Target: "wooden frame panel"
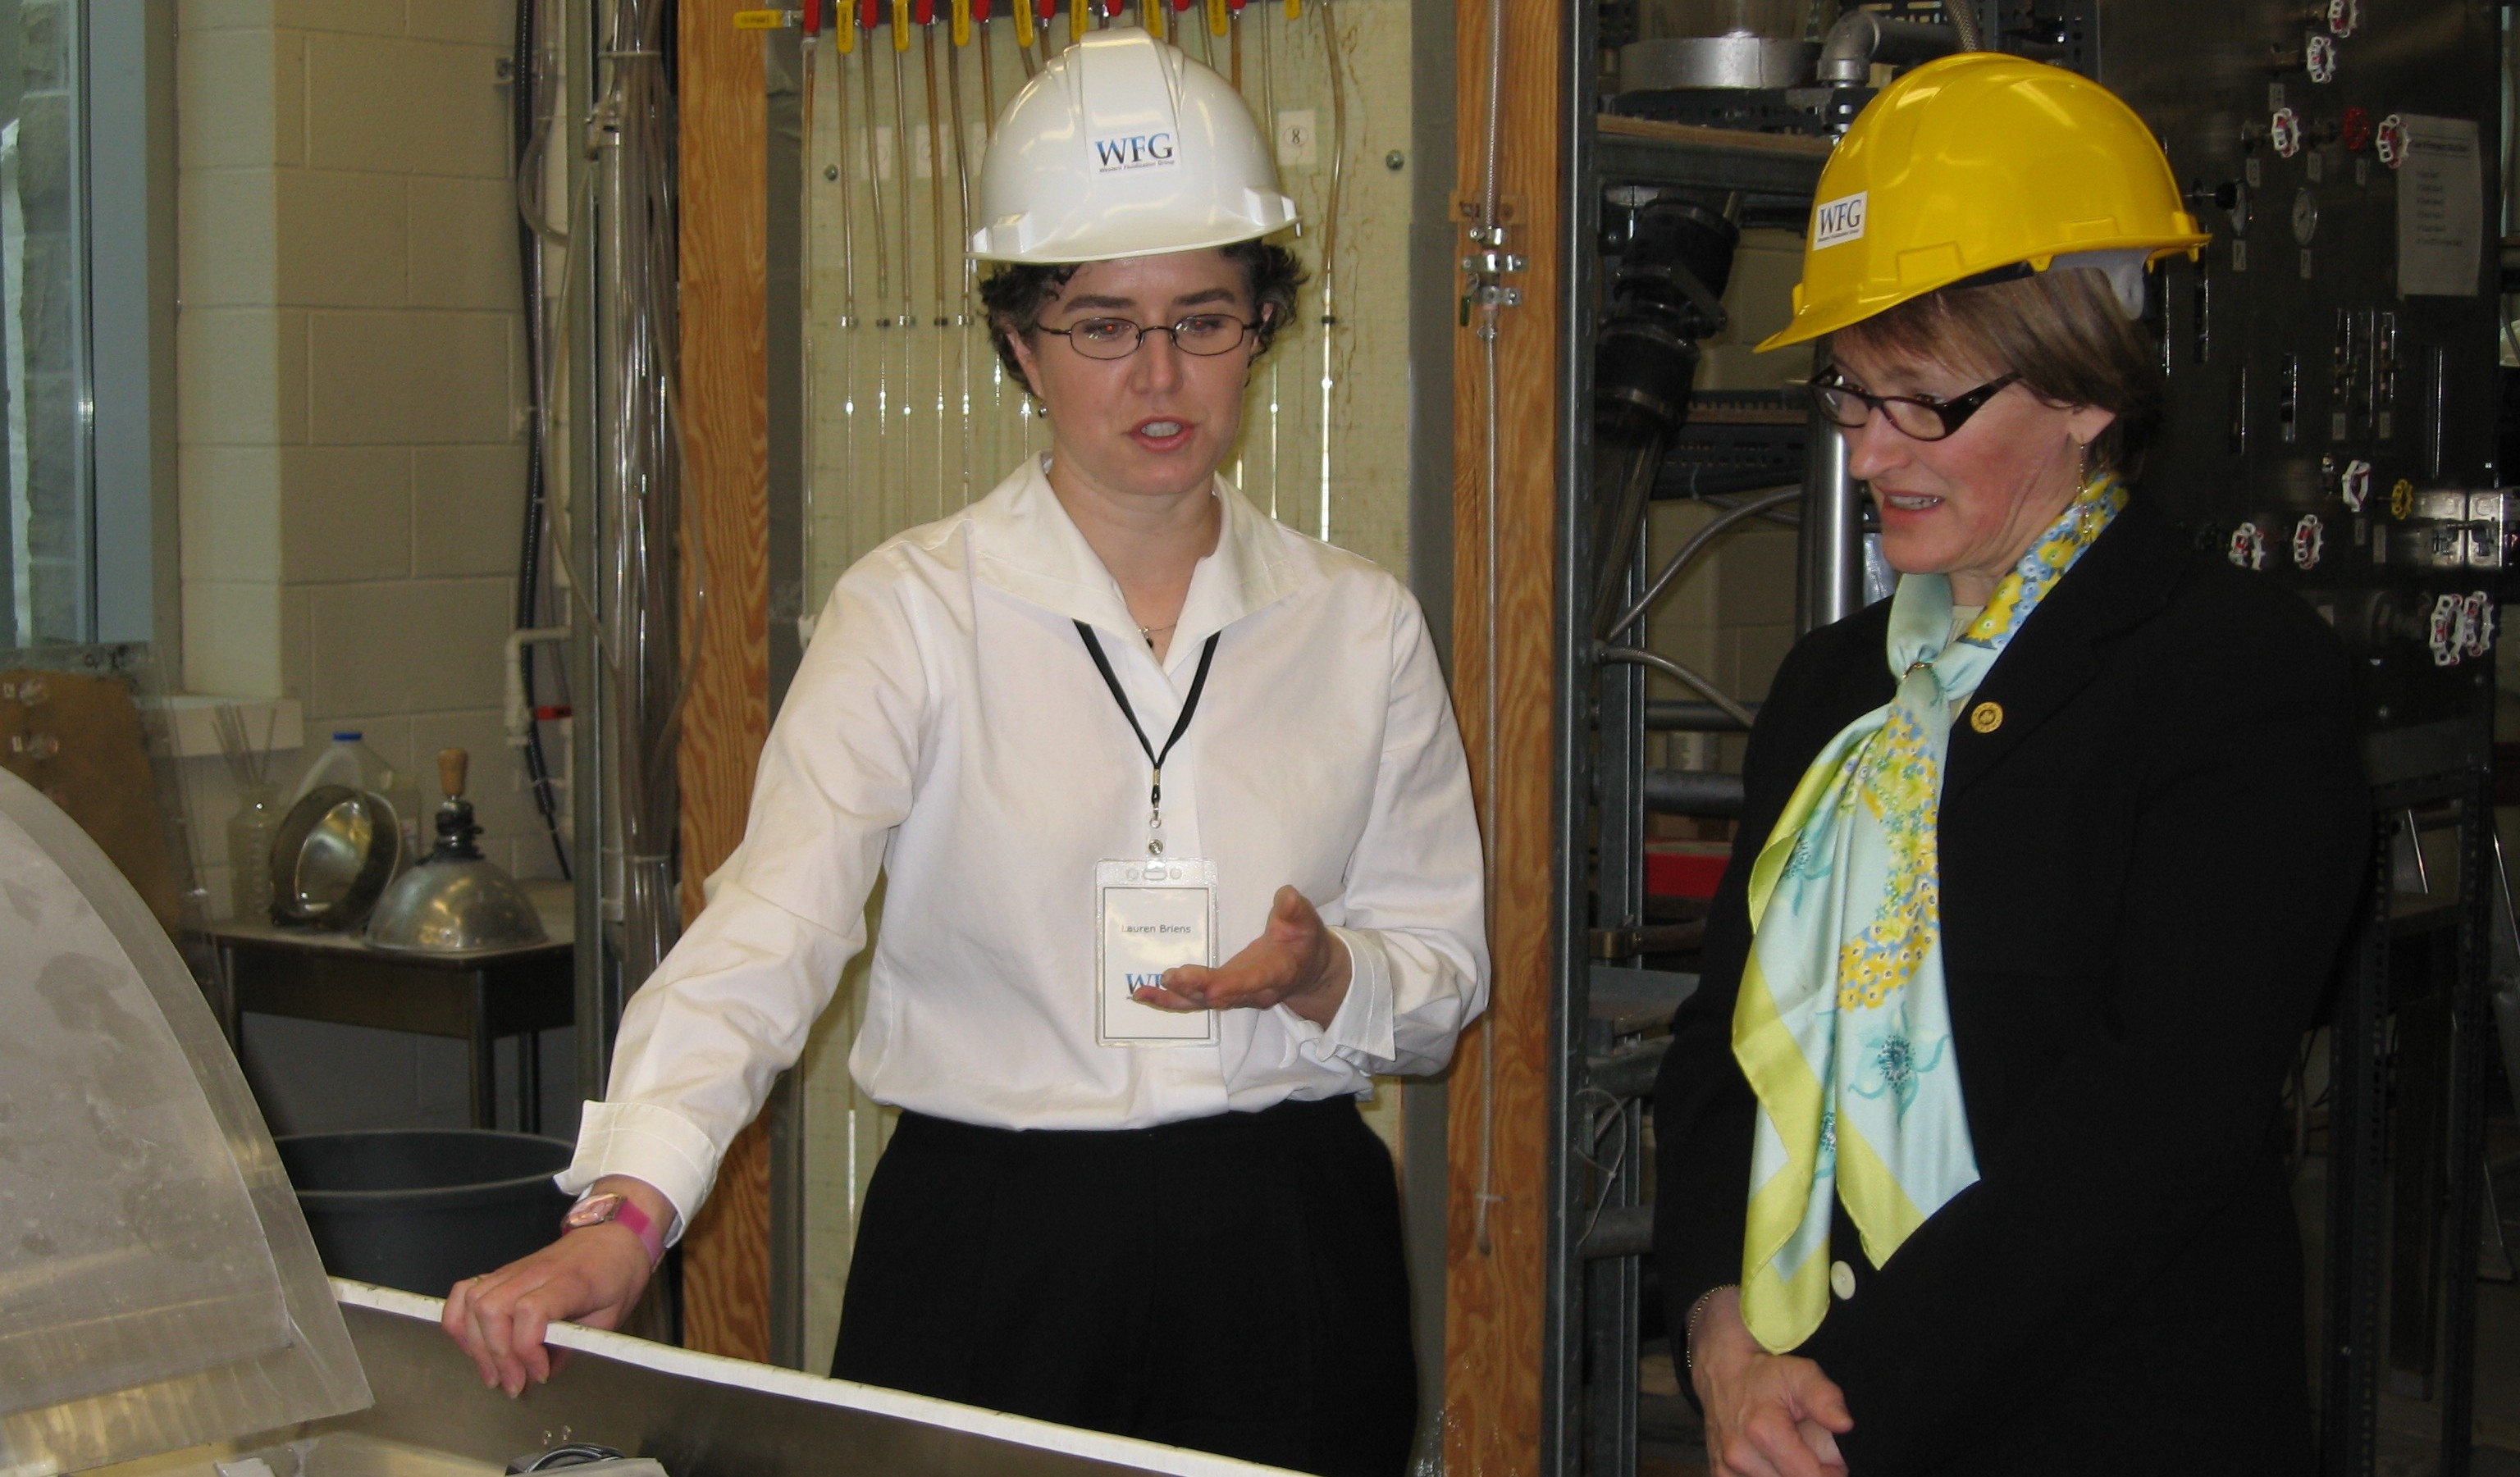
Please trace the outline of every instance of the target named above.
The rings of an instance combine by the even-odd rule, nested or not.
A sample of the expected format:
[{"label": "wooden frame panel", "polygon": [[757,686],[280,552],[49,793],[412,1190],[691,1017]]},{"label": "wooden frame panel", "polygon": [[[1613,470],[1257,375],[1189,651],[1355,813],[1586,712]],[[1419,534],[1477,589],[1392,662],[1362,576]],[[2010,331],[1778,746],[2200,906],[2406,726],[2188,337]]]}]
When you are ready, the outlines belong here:
[{"label": "wooden frame panel", "polygon": [[[684,458],[686,585],[705,571],[706,606],[686,606],[684,641],[695,656],[693,684],[679,734],[683,913],[688,920],[703,907],[701,883],[742,838],[757,761],[768,728],[768,478],[766,110],[761,37],[734,25],[742,0],[682,0],[678,13],[680,149],[680,412]],[[683,1240],[684,1342],[693,1349],[761,1362],[770,1360],[769,1161],[766,1127],[757,1120],[730,1146],[710,1197]]]},{"label": "wooden frame panel", "polygon": [[[1569,20],[1562,5],[1537,0],[1460,0],[1456,7],[1458,99],[1457,198],[1474,211],[1483,195],[1491,5],[1503,5],[1504,57],[1498,180],[1511,251],[1526,262],[1509,280],[1522,298],[1498,314],[1497,568],[1488,570],[1485,353],[1475,308],[1457,335],[1455,360],[1455,695],[1489,833],[1494,981],[1489,1013],[1463,1038],[1450,1081],[1450,1196],[1444,1428],[1447,1470],[1456,1474],[1531,1473],[1541,1464],[1549,1180],[1554,868],[1552,815],[1561,317],[1564,131],[1562,84]],[[1487,725],[1490,630],[1495,631],[1496,730]]]}]

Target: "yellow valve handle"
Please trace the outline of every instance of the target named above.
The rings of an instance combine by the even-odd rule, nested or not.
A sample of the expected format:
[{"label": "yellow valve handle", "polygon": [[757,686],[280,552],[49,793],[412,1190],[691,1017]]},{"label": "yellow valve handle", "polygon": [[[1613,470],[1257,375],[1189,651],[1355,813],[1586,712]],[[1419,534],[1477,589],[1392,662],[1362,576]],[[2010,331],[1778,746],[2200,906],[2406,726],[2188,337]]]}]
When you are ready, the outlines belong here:
[{"label": "yellow valve handle", "polygon": [[736,12],[733,17],[735,28],[739,30],[774,30],[786,28],[790,22],[791,12],[785,9],[754,9]]},{"label": "yellow valve handle", "polygon": [[1150,36],[1158,41],[1166,38],[1165,23],[1165,0],[1140,0],[1142,23]]},{"label": "yellow valve handle", "polygon": [[911,44],[911,22],[909,11],[910,0],[892,0],[890,17],[894,50],[898,53],[907,52]]},{"label": "yellow valve handle", "polygon": [[1028,51],[1036,45],[1036,33],[1034,20],[1033,0],[1012,0],[1010,9],[1014,19],[1017,47]]},{"label": "yellow valve handle", "polygon": [[968,45],[971,37],[971,0],[953,0],[951,12],[951,38],[954,45],[960,47]]},{"label": "yellow valve handle", "polygon": [[1302,0],[1285,0],[1285,16],[1289,21],[1300,20],[1302,12]]},{"label": "yellow valve handle", "polygon": [[1072,43],[1081,42],[1089,27],[1089,7],[1099,0],[1070,0],[1068,13],[1069,21],[1068,40]]},{"label": "yellow valve handle", "polygon": [[1205,7],[1207,26],[1212,36],[1224,38],[1230,31],[1230,14],[1228,0],[1206,0]]},{"label": "yellow valve handle", "polygon": [[831,28],[834,33],[835,49],[841,56],[854,53],[858,30],[854,0],[838,0],[833,8],[832,24]]}]

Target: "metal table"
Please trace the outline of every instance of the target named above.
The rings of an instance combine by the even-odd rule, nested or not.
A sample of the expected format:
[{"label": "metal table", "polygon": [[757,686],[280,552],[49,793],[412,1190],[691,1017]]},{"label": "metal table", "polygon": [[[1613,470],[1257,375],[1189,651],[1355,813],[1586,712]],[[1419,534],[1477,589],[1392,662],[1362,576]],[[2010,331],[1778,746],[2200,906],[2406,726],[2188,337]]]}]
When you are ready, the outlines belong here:
[{"label": "metal table", "polygon": [[573,1017],[573,912],[567,883],[527,882],[551,942],[530,947],[444,957],[378,951],[359,936],[254,922],[224,922],[209,929],[226,985],[221,1016],[231,1048],[241,1052],[242,1016],[248,1012],[456,1038],[468,1042],[472,1125],[496,1128],[496,1044],[502,1038],[519,1035],[518,1128],[527,1134],[541,1131],[539,1032],[571,1024]]}]

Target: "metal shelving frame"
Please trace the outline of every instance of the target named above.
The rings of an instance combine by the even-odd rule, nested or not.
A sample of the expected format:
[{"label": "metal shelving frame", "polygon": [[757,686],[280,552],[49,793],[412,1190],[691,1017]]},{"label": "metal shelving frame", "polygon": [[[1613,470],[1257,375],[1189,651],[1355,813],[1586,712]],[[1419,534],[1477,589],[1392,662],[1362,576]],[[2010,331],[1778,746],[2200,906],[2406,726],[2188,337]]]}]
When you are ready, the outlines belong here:
[{"label": "metal shelving frame", "polygon": [[[1555,998],[1542,1472],[1625,1477],[1636,1470],[1642,1259],[1649,1244],[1650,1211],[1643,1198],[1643,1102],[1663,1047],[1651,1039],[1695,979],[1647,971],[1637,955],[1598,957],[1595,941],[1642,922],[1647,798],[1644,748],[1649,711],[1643,667],[1598,661],[1592,632],[1593,362],[1600,310],[1599,204],[1604,188],[1631,183],[1810,201],[1824,157],[1780,147],[1772,136],[1676,128],[1655,136],[1597,122],[1595,6],[1574,6],[1567,178],[1574,193],[1567,223],[1561,414],[1571,433],[1559,473],[1557,837],[1559,975]],[[1642,548],[1628,573],[1630,599],[1642,593]]]}]

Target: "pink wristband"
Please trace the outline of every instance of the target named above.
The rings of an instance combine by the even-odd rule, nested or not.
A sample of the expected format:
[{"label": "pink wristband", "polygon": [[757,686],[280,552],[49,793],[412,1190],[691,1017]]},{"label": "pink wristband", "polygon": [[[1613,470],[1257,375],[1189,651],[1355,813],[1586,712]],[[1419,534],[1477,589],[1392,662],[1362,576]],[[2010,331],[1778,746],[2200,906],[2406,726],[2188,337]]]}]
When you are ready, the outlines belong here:
[{"label": "pink wristband", "polygon": [[608,1223],[618,1224],[633,1231],[647,1253],[652,1269],[661,1261],[664,1250],[663,1231],[629,1197],[615,1193],[594,1195],[577,1203],[564,1218],[562,1224],[562,1234]]}]

